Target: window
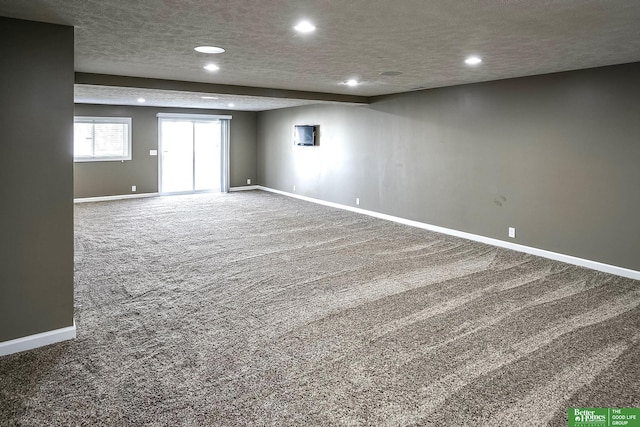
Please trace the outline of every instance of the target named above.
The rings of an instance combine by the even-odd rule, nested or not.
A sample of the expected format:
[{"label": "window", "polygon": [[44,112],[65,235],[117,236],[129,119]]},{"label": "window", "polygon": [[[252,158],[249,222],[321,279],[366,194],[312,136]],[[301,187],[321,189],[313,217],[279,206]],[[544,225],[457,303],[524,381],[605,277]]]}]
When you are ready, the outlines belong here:
[{"label": "window", "polygon": [[110,161],[131,160],[131,118],[115,117],[80,117],[76,116],[74,119],[74,161],[78,162],[99,161]]}]

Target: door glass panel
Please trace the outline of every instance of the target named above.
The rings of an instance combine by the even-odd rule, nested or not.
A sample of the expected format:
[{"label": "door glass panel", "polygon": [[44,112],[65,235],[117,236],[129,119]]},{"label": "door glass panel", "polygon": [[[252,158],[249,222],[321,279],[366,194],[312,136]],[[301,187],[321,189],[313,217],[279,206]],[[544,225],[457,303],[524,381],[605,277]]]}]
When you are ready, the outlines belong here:
[{"label": "door glass panel", "polygon": [[206,190],[220,191],[221,187],[220,182],[220,150],[221,130],[219,121],[205,122],[194,121],[195,137],[195,191]]},{"label": "door glass panel", "polygon": [[162,192],[189,192],[194,190],[194,177],[193,122],[189,121],[185,121],[161,120],[162,174],[161,178],[162,186]]}]

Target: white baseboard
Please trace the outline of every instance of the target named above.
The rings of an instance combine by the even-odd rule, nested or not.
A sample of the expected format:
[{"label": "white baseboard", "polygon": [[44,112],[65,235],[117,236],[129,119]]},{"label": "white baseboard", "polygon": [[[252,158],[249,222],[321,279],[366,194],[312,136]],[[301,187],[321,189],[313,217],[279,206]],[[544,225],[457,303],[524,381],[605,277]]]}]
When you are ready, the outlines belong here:
[{"label": "white baseboard", "polygon": [[261,186],[255,186],[260,190],[271,192],[307,201],[374,217],[399,223],[406,225],[454,236],[491,245],[509,249],[575,265],[620,276],[637,280],[640,280],[640,271],[633,270],[603,263],[545,250],[527,246],[504,241],[497,239],[424,223],[403,218],[327,201],[322,200]]},{"label": "white baseboard", "polygon": [[29,350],[48,345],[76,338],[76,330],[75,319],[73,325],[68,327],[36,334],[7,341],[3,342],[0,342],[0,356],[3,356]]},{"label": "white baseboard", "polygon": [[231,192],[243,191],[256,190],[260,189],[260,186],[254,185],[246,185],[248,186],[232,187],[228,190]]},{"label": "white baseboard", "polygon": [[94,202],[107,201],[129,199],[154,197],[161,195],[158,193],[141,193],[139,194],[131,194],[108,196],[93,197],[83,198],[78,198],[74,199],[74,203],[81,203]]}]

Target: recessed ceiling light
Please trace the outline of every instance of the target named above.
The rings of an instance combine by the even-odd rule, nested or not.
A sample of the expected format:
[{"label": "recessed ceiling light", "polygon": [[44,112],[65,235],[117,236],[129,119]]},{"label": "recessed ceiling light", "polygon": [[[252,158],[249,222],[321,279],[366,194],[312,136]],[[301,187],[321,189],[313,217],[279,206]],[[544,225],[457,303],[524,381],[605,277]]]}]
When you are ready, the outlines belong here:
[{"label": "recessed ceiling light", "polygon": [[207,64],[207,65],[203,67],[208,71],[216,71],[220,69],[217,65],[213,64]]},{"label": "recessed ceiling light", "polygon": [[194,48],[194,50],[198,51],[198,52],[210,54],[215,54],[224,53],[225,49],[219,47],[211,46],[199,46]]},{"label": "recessed ceiling light", "polygon": [[482,59],[480,57],[476,56],[471,56],[465,59],[465,63],[468,65],[477,65],[481,63],[482,61]]},{"label": "recessed ceiling light", "polygon": [[213,96],[212,96],[201,96],[201,99],[210,100],[216,100],[220,98]]},{"label": "recessed ceiling light", "polygon": [[347,80],[345,84],[352,87],[355,86],[356,86],[360,83],[358,81],[354,79]]},{"label": "recessed ceiling light", "polygon": [[140,98],[137,99],[137,102],[140,103],[145,103],[146,101],[145,99],[140,97]]},{"label": "recessed ceiling light", "polygon": [[235,104],[233,103],[229,103],[228,106],[231,107],[235,107]]},{"label": "recessed ceiling light", "polygon": [[308,21],[301,21],[293,28],[297,31],[301,33],[309,33],[315,31],[316,27]]}]

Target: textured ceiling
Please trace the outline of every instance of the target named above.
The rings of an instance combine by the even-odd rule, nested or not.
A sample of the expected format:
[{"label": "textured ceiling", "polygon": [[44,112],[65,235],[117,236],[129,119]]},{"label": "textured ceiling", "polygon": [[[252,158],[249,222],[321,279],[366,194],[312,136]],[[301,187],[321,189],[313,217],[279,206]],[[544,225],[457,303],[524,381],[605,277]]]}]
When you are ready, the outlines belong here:
[{"label": "textured ceiling", "polygon": [[[640,61],[640,0],[235,0],[136,0],[0,0],[0,15],[76,26],[76,70],[82,72],[246,86],[371,96],[428,88]],[[312,21],[318,28],[313,34],[299,35],[292,28],[301,17]],[[200,54],[192,49],[199,45],[222,46],[227,52],[219,55]],[[481,55],[485,61],[478,67],[465,66],[462,59],[471,54]],[[212,74],[201,69],[207,62],[215,62],[222,69]],[[343,84],[348,78],[356,78],[363,83],[354,89]],[[402,72],[396,76],[382,76],[387,71]]]}]

